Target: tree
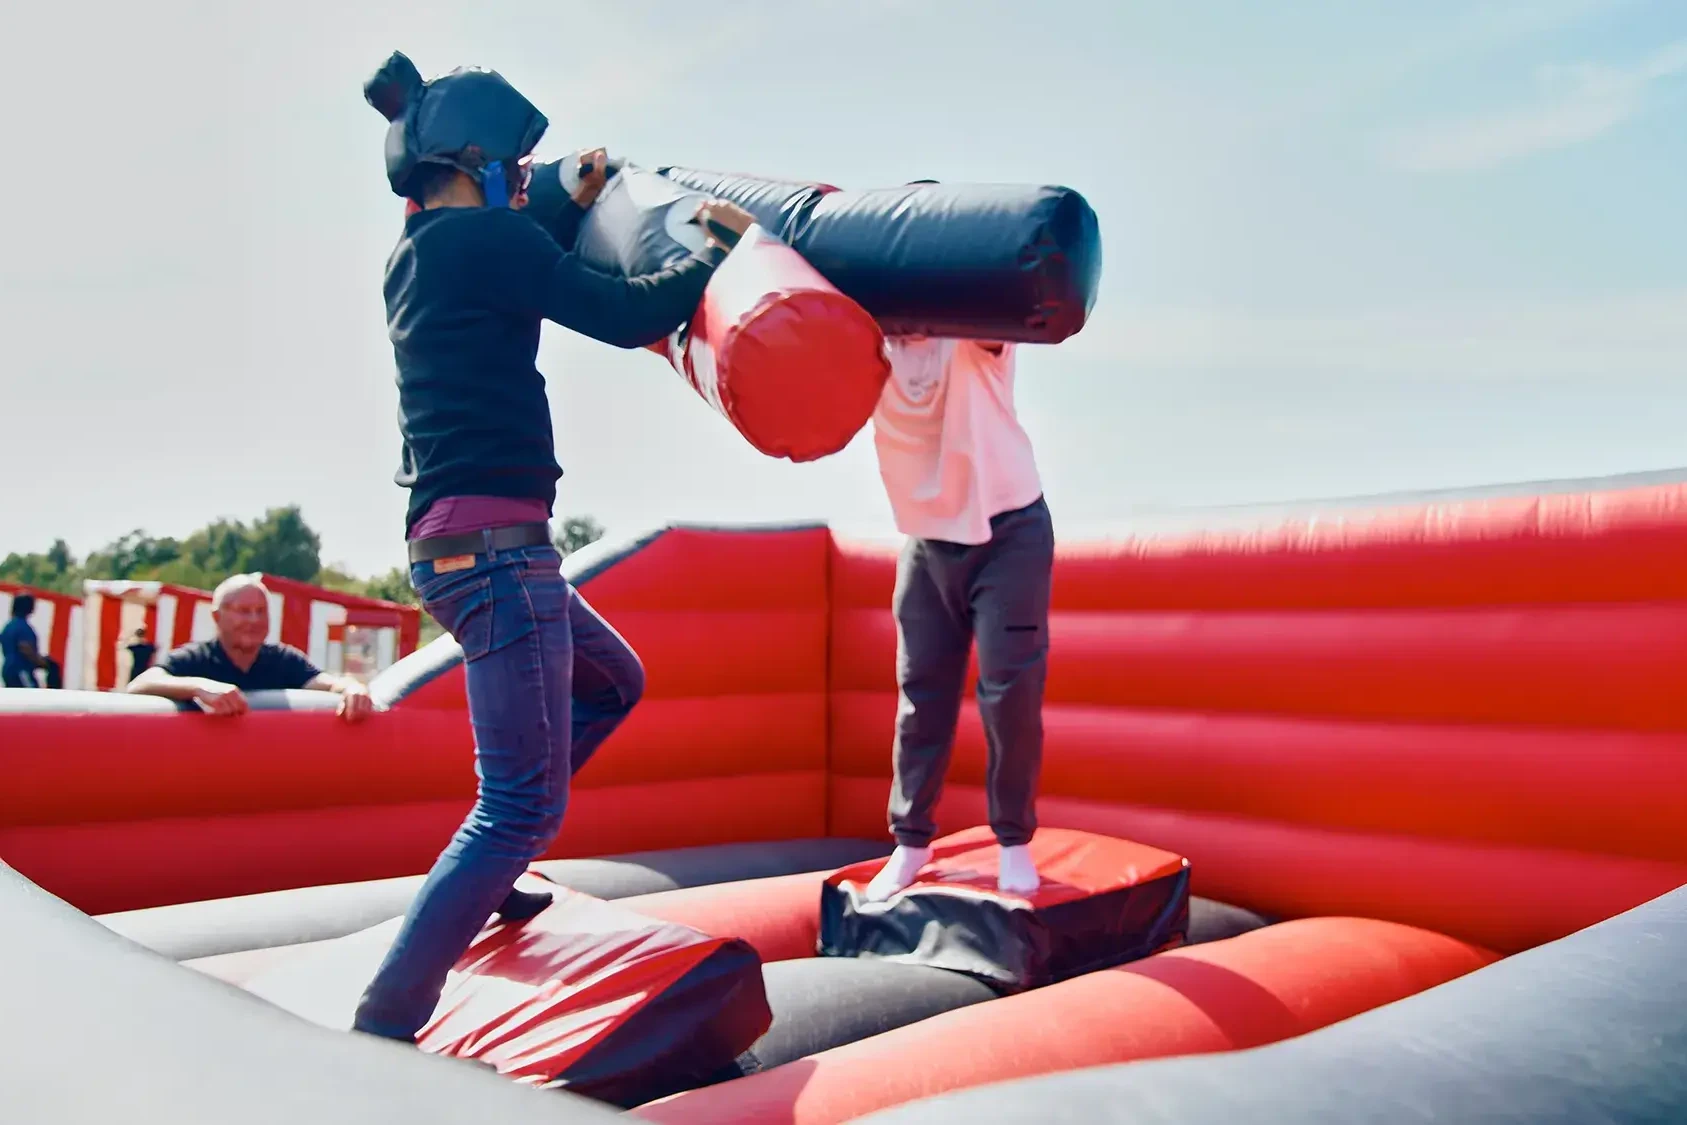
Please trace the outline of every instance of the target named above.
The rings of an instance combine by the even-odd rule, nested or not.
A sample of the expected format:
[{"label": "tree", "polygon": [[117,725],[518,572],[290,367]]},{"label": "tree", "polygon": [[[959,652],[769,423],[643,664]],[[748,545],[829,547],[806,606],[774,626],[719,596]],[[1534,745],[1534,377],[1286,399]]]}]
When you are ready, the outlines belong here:
[{"label": "tree", "polygon": [[45,555],[46,562],[53,568],[54,572],[61,575],[66,574],[75,568],[76,561],[67,544],[63,539],[56,539]]},{"label": "tree", "polygon": [[153,538],[141,529],[136,529],[90,554],[82,569],[91,576],[125,579],[151,575],[156,569],[177,560],[181,554],[181,545],[173,538]]},{"label": "tree", "polygon": [[0,563],[0,579],[15,583],[66,594],[79,594],[81,589],[82,571],[63,539],[55,541],[48,551],[25,554],[9,553]]},{"label": "tree", "polygon": [[604,535],[605,529],[590,516],[578,516],[565,519],[554,539],[557,549],[566,556],[599,539]]},{"label": "tree", "polygon": [[213,574],[226,575],[243,572],[248,569],[244,564],[248,553],[249,536],[245,525],[237,520],[220,518],[189,535],[183,542],[182,558],[193,570],[206,575]]},{"label": "tree", "polygon": [[363,593],[367,596],[407,605],[418,605],[419,600],[406,569],[401,567],[395,567],[383,574],[372,577],[363,583]]},{"label": "tree", "polygon": [[247,536],[247,550],[242,569],[248,571],[259,571],[302,581],[312,581],[321,569],[320,536],[309,527],[297,505],[271,509],[252,526]]}]

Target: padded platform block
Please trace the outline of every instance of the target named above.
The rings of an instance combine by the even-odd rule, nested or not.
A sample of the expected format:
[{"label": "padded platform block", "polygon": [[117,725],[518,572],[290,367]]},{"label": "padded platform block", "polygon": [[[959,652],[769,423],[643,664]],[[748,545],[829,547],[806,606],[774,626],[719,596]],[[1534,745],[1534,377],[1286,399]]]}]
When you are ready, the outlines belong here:
[{"label": "padded platform block", "polygon": [[[746,942],[710,937],[688,927],[647,919],[621,906],[559,888],[554,905],[523,925],[491,924],[484,928],[450,975],[435,1014],[417,1037],[422,1051],[480,1061],[525,1084],[561,1088],[621,1106],[694,1085],[728,1064],[768,1029],[771,1021],[758,958]],[[357,1001],[400,926],[396,921],[320,945],[245,983],[246,990],[323,1026],[349,1029]]]},{"label": "padded platform block", "polygon": [[[413,876],[302,888],[100,915],[98,921],[129,939],[179,961],[320,941],[344,936],[403,914],[426,876]],[[530,868],[552,882],[601,899],[612,900],[679,889],[798,873],[828,871],[842,865],[889,853],[889,845],[876,840],[848,838],[803,838],[771,842],[740,843],[632,853],[607,857],[540,861]],[[122,859],[113,856],[109,868],[113,879],[122,879]]]},{"label": "padded platform block", "polygon": [[[685,1092],[634,1110],[636,1116],[668,1125],[835,1125],[930,1095],[1033,1075],[1163,1056],[1229,1051],[1287,1039],[1436,986],[1494,962],[1493,954],[1439,934],[1386,922],[1344,917],[1285,921],[1232,939],[1178,949],[1032,991],[959,1008],[737,1080]],[[1058,1097],[1047,1093],[1026,1105],[1043,1112],[1014,1120],[1095,1121],[1093,1104],[1077,1115],[1057,1116]],[[990,1122],[996,1118],[989,1104],[972,1103],[964,1110],[921,1120]],[[1296,1120],[1241,1112],[1232,1122]]]},{"label": "padded platform block", "polygon": [[821,901],[820,950],[823,956],[880,958],[965,972],[1010,993],[1040,987],[1077,975],[1128,962],[1185,942],[1189,919],[1189,862],[1182,856],[1122,840],[1066,829],[1040,829],[1029,848],[1042,876],[1042,887],[1028,899],[1001,894],[995,888],[997,847],[991,830],[982,826],[935,841],[932,858],[913,885],[881,904],[864,901],[864,890],[881,865],[870,861],[844,868],[824,880]]}]

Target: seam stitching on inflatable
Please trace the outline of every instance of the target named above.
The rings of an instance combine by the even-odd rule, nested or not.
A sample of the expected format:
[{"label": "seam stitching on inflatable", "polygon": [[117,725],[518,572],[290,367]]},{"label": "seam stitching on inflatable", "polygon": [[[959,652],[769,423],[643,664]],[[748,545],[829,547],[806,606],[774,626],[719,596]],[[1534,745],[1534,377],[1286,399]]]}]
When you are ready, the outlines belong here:
[{"label": "seam stitching on inflatable", "polygon": [[823,634],[823,673],[824,677],[822,746],[823,752],[823,786],[822,832],[828,836],[833,834],[833,730],[834,642],[836,593],[835,588],[835,559],[838,549],[835,533],[828,527],[825,532],[823,566],[824,625]]}]

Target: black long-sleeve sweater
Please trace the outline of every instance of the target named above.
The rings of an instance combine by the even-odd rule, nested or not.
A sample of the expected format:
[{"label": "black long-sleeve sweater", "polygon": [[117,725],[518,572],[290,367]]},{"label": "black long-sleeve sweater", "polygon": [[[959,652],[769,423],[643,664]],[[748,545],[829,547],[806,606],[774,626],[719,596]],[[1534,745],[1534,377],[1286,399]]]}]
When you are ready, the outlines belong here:
[{"label": "black long-sleeve sweater", "polygon": [[565,250],[536,222],[514,209],[481,207],[429,209],[410,215],[388,263],[384,288],[390,337],[396,356],[402,460],[394,482],[410,490],[406,529],[435,501],[448,496],[483,495],[541,499],[554,506],[559,467],[543,377],[535,366],[544,318],[613,346],[635,349],[661,340],[692,316],[722,252],[710,249],[655,274],[629,279],[598,272]]}]

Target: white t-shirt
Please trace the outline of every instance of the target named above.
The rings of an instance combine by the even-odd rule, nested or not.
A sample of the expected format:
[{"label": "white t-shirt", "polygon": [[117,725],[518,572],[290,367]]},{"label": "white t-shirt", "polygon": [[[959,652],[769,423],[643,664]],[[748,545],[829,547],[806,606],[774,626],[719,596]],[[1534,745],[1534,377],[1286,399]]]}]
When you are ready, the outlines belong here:
[{"label": "white t-shirt", "polygon": [[970,340],[900,337],[887,340],[891,371],[872,419],[880,471],[899,530],[912,537],[977,545],[990,540],[990,517],[1033,503],[1043,492],[1029,437],[1018,422],[1013,399],[1015,346]]}]

